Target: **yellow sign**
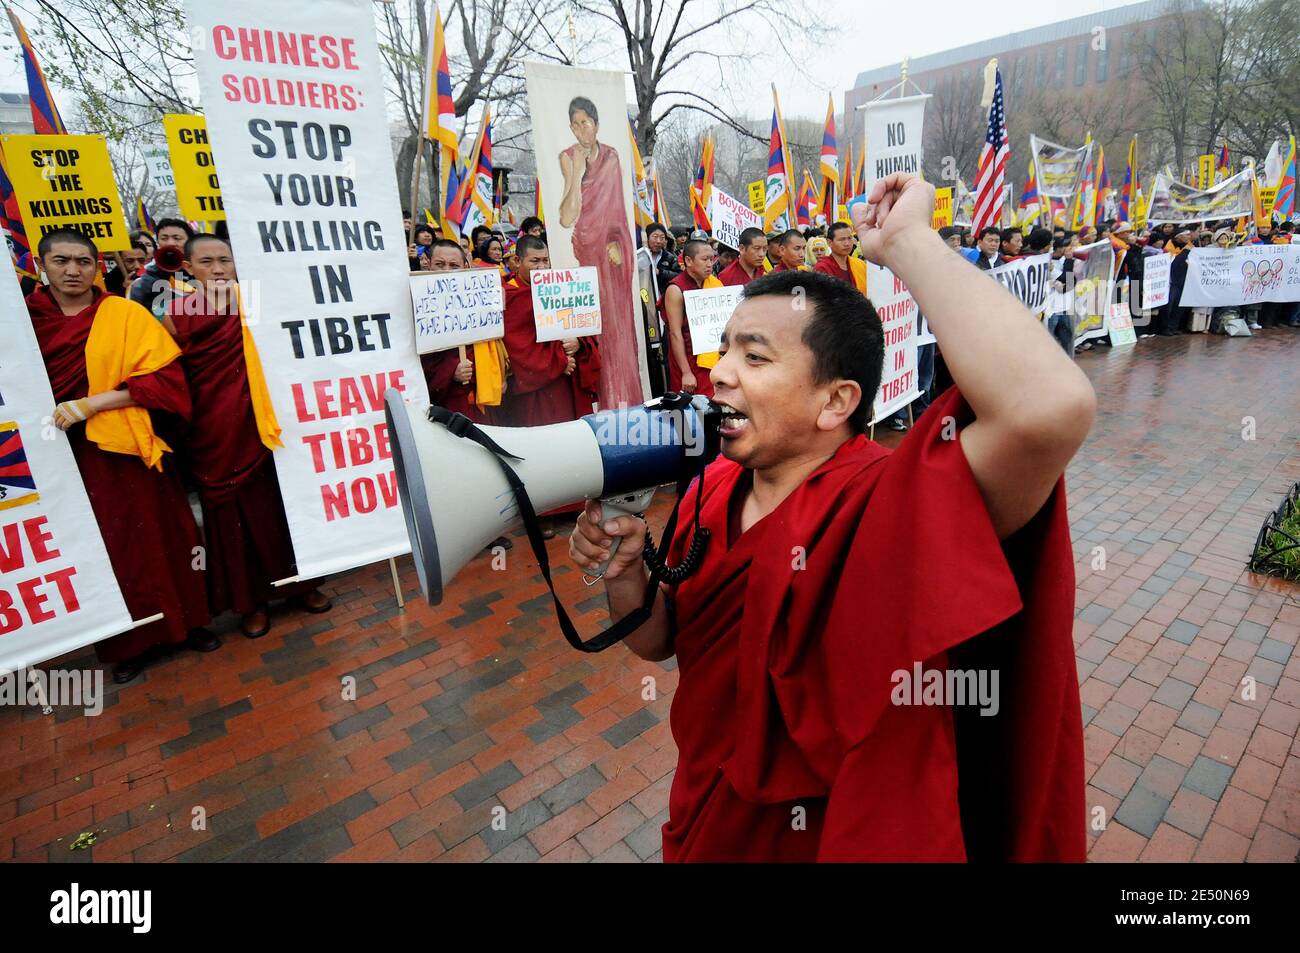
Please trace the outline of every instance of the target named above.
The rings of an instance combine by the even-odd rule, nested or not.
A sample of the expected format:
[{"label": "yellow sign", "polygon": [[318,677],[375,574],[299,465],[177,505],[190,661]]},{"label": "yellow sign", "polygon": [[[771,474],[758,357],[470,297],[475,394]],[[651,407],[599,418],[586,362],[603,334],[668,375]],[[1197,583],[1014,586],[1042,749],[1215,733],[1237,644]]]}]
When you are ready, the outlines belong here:
[{"label": "yellow sign", "polygon": [[763,180],[759,180],[748,184],[748,197],[750,209],[759,214],[763,214],[765,207],[765,184]]},{"label": "yellow sign", "polygon": [[953,224],[953,187],[935,189],[936,198],[932,222],[932,227],[936,230]]},{"label": "yellow sign", "polygon": [[1207,190],[1213,187],[1215,180],[1215,175],[1217,164],[1216,157],[1212,154],[1198,156],[1198,189]]},{"label": "yellow sign", "polygon": [[1259,192],[1262,210],[1266,218],[1271,215],[1275,204],[1278,188],[1261,188]]},{"label": "yellow sign", "polygon": [[200,115],[168,114],[163,117],[178,201],[182,217],[192,221],[218,221],[226,218],[218,180],[208,139],[205,117]]},{"label": "yellow sign", "polygon": [[92,239],[100,251],[124,251],[132,248],[105,140],[102,136],[82,135],[7,135],[0,138],[25,230],[34,251],[40,237],[54,229],[69,228],[82,232]]}]

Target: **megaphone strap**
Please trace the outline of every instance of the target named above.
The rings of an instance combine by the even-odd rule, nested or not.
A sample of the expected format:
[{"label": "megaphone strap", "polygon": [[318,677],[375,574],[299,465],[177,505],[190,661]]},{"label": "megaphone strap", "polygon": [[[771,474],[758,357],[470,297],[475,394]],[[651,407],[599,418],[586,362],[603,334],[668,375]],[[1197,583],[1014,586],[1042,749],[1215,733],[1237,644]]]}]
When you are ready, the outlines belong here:
[{"label": "megaphone strap", "polygon": [[[641,606],[587,641],[582,639],[564,607],[554,587],[549,558],[538,519],[523,481],[506,459],[524,459],[503,449],[464,415],[433,405],[428,414],[430,420],[444,425],[452,434],[472,440],[492,453],[515,496],[531,548],[552,596],[558,620],[566,641],[577,650],[590,653],[600,652],[621,641],[650,619],[659,586],[658,572],[653,564]],[[698,524],[701,499],[703,495],[703,469],[701,469],[696,504],[696,525],[690,553],[683,562],[683,567],[697,565],[708,536]],[[664,540],[671,541],[676,528],[677,514],[688,480],[678,485],[678,496],[664,529]]]}]

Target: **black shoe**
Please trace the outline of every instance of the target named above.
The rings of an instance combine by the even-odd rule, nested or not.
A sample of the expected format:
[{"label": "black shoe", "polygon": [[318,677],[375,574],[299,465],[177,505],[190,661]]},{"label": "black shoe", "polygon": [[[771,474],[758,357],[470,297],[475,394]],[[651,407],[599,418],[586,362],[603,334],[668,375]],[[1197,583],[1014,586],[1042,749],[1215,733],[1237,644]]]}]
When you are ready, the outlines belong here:
[{"label": "black shoe", "polygon": [[[240,629],[243,635],[249,639],[257,639],[263,637],[270,631],[271,625],[269,613],[265,607],[245,615],[241,620]],[[260,613],[264,617],[263,625],[254,628],[250,622]]]},{"label": "black shoe", "polygon": [[187,640],[188,647],[196,651],[207,653],[219,649],[222,645],[221,641],[215,634],[204,628],[197,628],[190,631]]},{"label": "black shoe", "polygon": [[112,671],[113,681],[118,684],[125,684],[137,678],[142,672],[144,668],[144,663],[142,657],[138,657],[120,662],[115,664]]}]

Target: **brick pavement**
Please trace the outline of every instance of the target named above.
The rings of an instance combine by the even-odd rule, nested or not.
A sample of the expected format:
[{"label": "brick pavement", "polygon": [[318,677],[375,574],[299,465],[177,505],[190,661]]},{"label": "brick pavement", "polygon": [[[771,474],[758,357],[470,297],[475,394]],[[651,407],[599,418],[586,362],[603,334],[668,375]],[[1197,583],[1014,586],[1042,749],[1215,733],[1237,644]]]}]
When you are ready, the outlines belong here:
[{"label": "brick pavement", "polygon": [[[212,656],[181,652],[149,669],[144,679],[119,688],[106,679],[106,709],[97,719],[68,711],[0,710],[0,860],[73,862],[237,860],[656,861],[676,754],[666,719],[677,677],[674,665],[642,662],[620,646],[593,657],[572,652],[555,629],[545,588],[521,542],[503,573],[476,559],[437,610],[417,599],[409,559],[403,566],[406,611],[397,610],[386,566],[367,567],[329,581],[337,608],[327,616],[278,615],[271,635],[250,643],[225,625],[226,645]],[[1092,860],[1294,861],[1300,848],[1300,624],[1300,588],[1248,574],[1243,568],[1259,522],[1300,473],[1300,333],[1276,329],[1245,341],[1201,336],[1143,340],[1134,350],[1080,356],[1101,397],[1098,425],[1067,475],[1078,578],[1075,635],[1084,706],[1089,807],[1104,810],[1105,830],[1089,832]],[[561,587],[584,632],[594,632],[604,602],[561,567]],[[79,833],[94,830],[99,839],[88,851],[68,849]],[[1240,681],[1249,674],[1258,688],[1253,699],[1242,698]],[[85,652],[60,661],[62,667],[95,664]],[[1241,437],[1246,416],[1255,419],[1255,440]],[[355,701],[342,697],[347,676],[355,680]]]}]

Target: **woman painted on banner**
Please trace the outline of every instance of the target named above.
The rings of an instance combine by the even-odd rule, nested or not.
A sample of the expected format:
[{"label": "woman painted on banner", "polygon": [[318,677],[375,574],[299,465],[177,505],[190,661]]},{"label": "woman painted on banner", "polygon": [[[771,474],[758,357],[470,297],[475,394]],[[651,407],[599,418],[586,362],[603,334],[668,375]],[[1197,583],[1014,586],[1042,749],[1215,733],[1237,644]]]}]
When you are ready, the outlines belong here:
[{"label": "woman painted on banner", "polygon": [[599,382],[599,404],[606,409],[643,401],[632,297],[633,245],[627,223],[624,187],[627,181],[615,148],[597,142],[599,122],[595,104],[585,97],[575,97],[568,106],[570,128],[578,142],[561,152],[559,159],[564,179],[563,196],[560,207],[560,225],[573,229],[572,246],[579,265],[597,267],[603,330],[599,337],[602,369]]}]

